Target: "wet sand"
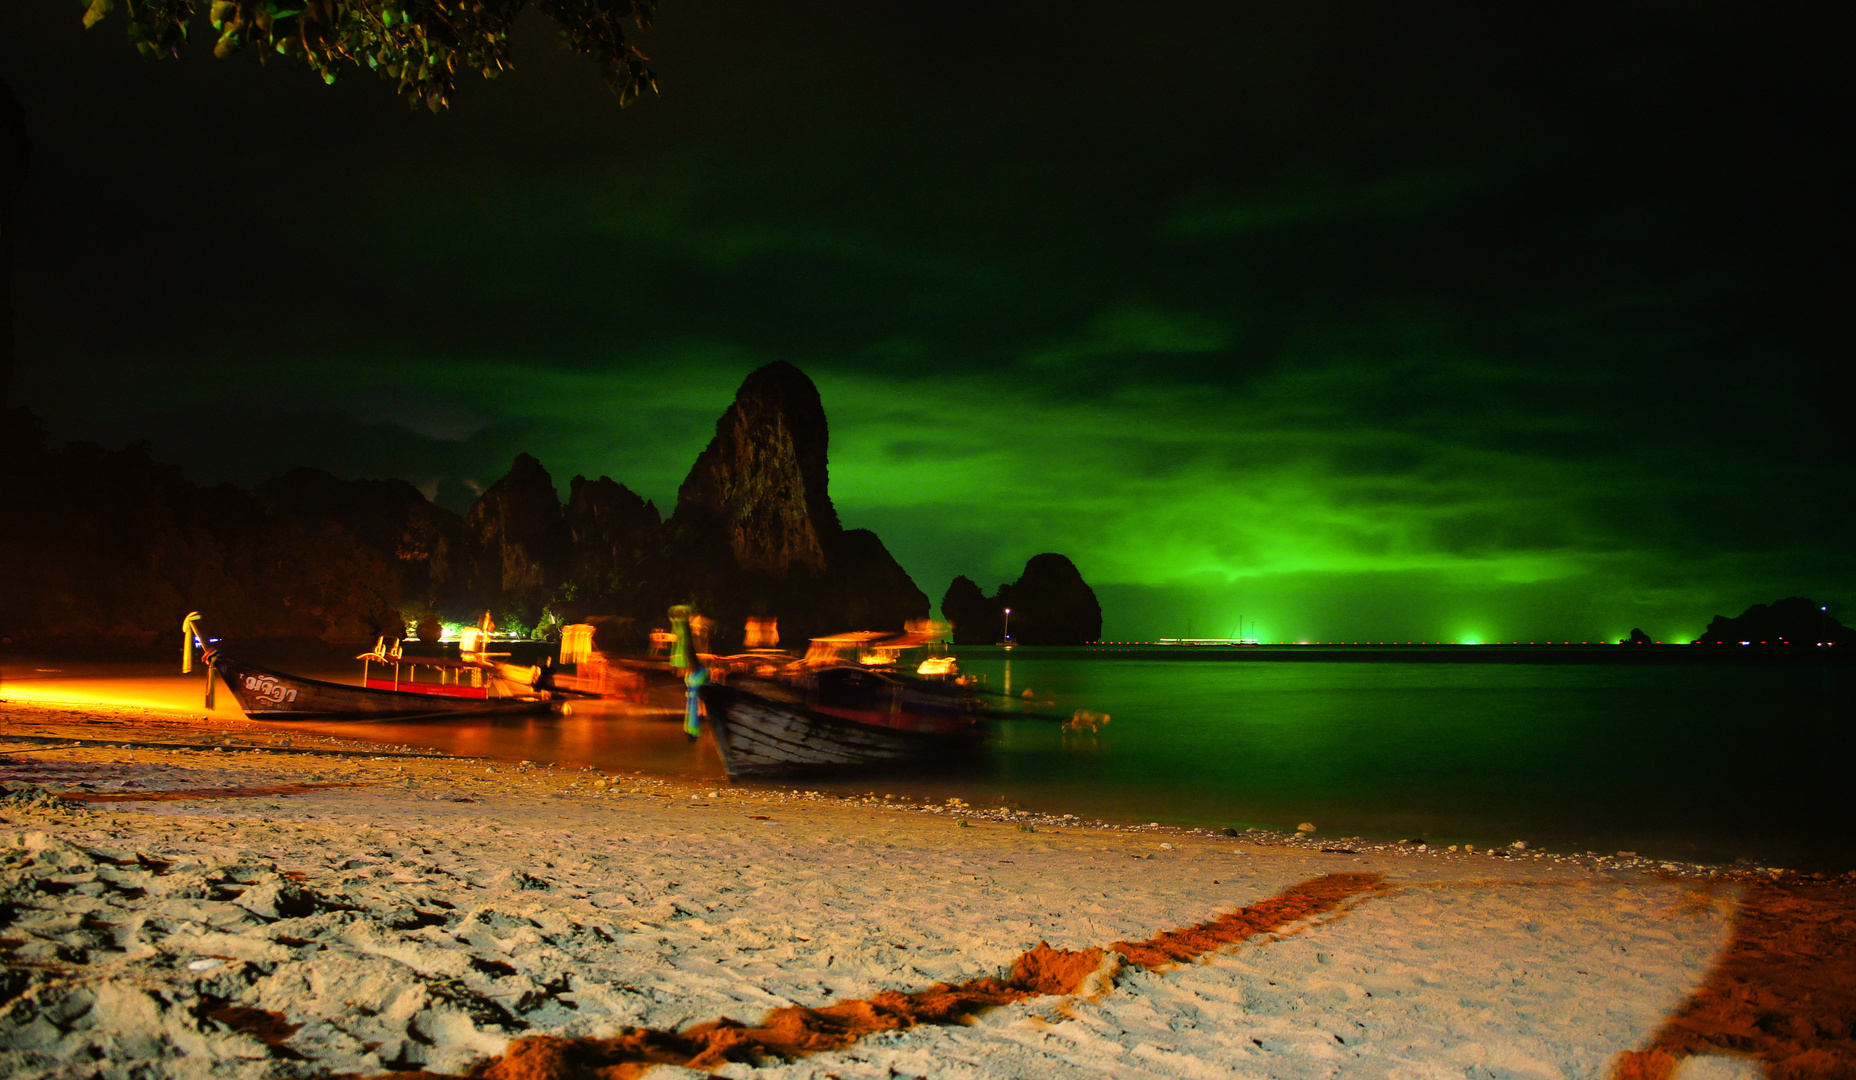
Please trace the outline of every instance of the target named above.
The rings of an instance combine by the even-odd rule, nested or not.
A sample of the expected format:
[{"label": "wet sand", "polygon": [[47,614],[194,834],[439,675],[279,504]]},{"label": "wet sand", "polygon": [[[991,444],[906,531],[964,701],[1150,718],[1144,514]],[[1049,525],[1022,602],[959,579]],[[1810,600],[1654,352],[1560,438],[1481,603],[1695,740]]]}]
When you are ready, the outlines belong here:
[{"label": "wet sand", "polygon": [[460,758],[324,736],[291,736],[231,717],[41,703],[0,704],[0,951],[0,1073],[11,1076],[304,1077],[412,1072],[516,1078],[713,1074],[732,1077],[1312,1076],[1856,1076],[1854,881],[1523,850],[1442,852],[1329,837],[1111,826],[1028,811],[914,803]]}]

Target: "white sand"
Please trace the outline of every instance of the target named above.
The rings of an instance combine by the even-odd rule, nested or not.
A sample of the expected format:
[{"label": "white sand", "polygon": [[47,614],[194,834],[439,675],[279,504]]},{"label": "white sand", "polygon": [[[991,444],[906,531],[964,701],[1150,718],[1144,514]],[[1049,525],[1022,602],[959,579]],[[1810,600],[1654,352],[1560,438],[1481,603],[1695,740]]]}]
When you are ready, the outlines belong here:
[{"label": "white sand", "polygon": [[[1038,941],[1081,949],[1197,923],[1327,872],[1379,871],[1397,888],[1328,917],[1167,972],[1133,971],[1098,998],[1045,997],[990,1011],[968,1026],[913,1028],[779,1066],[726,1065],[720,1075],[769,1077],[1595,1077],[1646,1039],[1701,981],[1727,936],[1734,888],[1582,862],[1374,851],[1349,856],[1176,831],[1038,827],[899,808],[620,777],[619,793],[592,787],[593,775],[450,759],[349,761],[235,749],[231,752],[77,749],[18,755],[65,786],[191,788],[321,781],[366,784],[282,797],[98,804],[82,810],[0,801],[0,936],[14,943],[0,999],[0,1075],[19,1077],[293,1077],[420,1068],[459,1072],[523,1034],[610,1035],[635,1025],[670,1029],[727,1016],[751,1023],[781,1004],[814,1005],[996,974]],[[275,1011],[297,1029],[276,1047],[206,1014],[232,1007]],[[1751,1075],[1738,1062],[1691,1061],[1682,1077]]]}]

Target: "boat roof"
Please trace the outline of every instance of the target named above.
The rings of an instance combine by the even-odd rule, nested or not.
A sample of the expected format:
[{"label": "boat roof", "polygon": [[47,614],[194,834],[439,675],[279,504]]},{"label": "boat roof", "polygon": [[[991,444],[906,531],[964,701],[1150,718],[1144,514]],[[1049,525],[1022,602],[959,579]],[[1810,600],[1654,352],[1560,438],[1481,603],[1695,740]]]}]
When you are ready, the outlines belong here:
[{"label": "boat roof", "polygon": [[440,668],[485,668],[492,665],[486,660],[472,660],[448,657],[401,656],[397,658],[390,656],[383,656],[374,652],[359,654],[354,658],[384,663],[428,666]]},{"label": "boat roof", "polygon": [[809,639],[812,643],[837,646],[860,645],[885,649],[903,649],[933,644],[940,640],[933,635],[909,632],[879,631],[861,631]]}]

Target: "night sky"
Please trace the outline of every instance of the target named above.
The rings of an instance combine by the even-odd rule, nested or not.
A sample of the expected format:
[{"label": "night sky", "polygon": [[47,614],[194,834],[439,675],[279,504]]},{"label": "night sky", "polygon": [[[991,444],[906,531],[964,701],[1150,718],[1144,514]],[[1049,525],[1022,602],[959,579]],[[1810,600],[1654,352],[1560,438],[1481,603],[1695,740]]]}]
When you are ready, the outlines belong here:
[{"label": "night sky", "polygon": [[196,480],[252,484],[299,464],[354,477],[402,476],[458,510],[527,449],[555,476],[609,474],[665,508],[744,374],[779,358],[817,381],[832,425],[831,490],[846,526],[874,528],[932,599],[960,572],[992,589],[1041,550],[1069,554],[1103,599],[1106,637],[1237,633],[1282,640],[1614,640],[1637,625],[1662,641],[1695,636],[1712,615],[1803,592],[1845,617],[1856,600],[1851,413],[1851,63],[1825,5],[1005,4],[744,4],[667,0],[643,47],[663,93],[624,110],[539,18],[524,24],[512,76],[465,80],[450,113],[413,112],[365,70],[328,87],[300,64],[213,60],[204,22],[182,61],[142,62],[116,19],[85,32],[75,1],[0,3],[0,73],[22,101],[37,149],[19,221],[17,402],[41,414],[54,436],[121,445],[141,438]]}]

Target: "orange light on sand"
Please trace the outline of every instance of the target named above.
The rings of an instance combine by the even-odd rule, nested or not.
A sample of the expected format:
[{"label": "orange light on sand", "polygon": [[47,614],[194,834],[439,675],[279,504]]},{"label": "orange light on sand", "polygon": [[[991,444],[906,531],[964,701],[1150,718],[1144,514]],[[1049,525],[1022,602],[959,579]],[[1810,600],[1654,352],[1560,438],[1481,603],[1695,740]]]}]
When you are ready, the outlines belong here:
[{"label": "orange light on sand", "polygon": [[[92,704],[105,706],[142,708],[172,712],[203,712],[203,706],[185,704],[183,699],[143,696],[131,691],[124,693],[113,693],[93,683],[74,681],[75,685],[67,689],[56,690],[35,688],[24,690],[16,682],[6,687],[5,694],[8,699],[16,701],[67,704]],[[202,692],[198,685],[189,680],[184,689],[185,696],[197,699]]]}]

